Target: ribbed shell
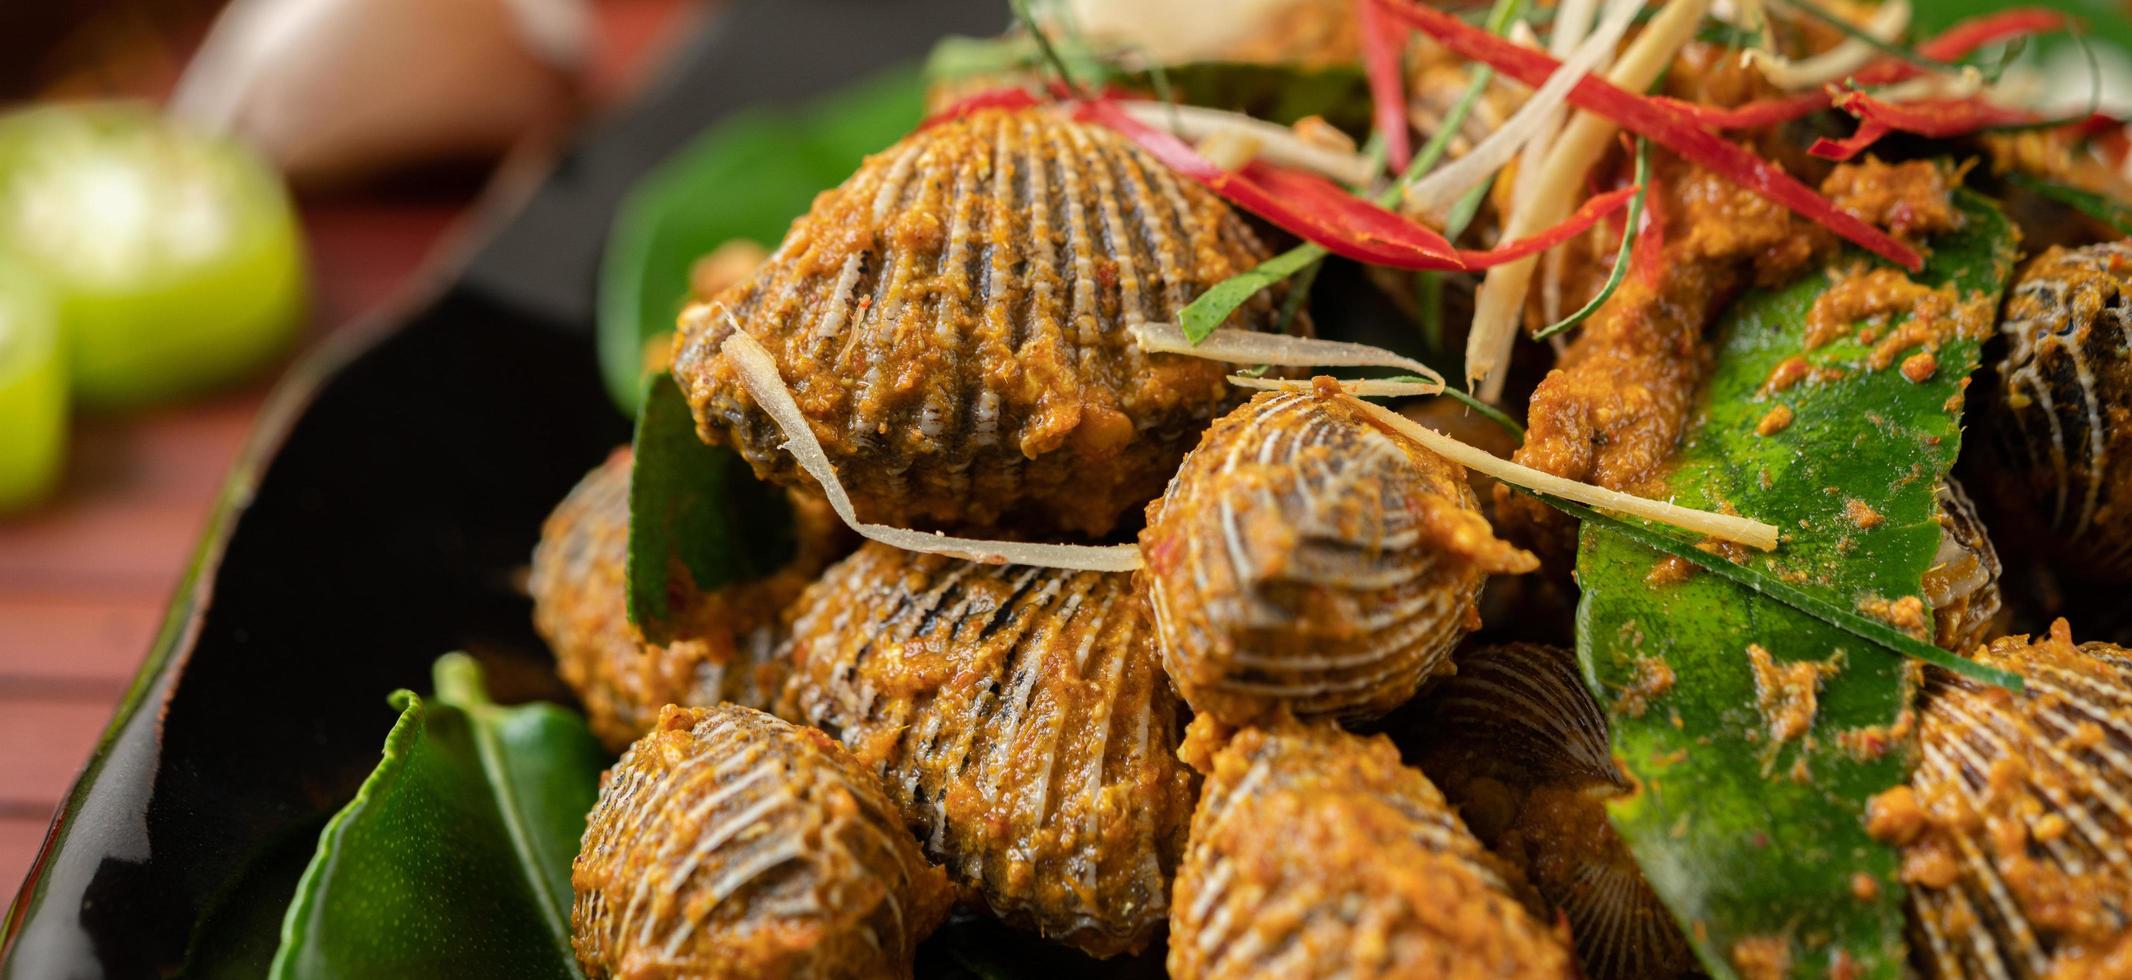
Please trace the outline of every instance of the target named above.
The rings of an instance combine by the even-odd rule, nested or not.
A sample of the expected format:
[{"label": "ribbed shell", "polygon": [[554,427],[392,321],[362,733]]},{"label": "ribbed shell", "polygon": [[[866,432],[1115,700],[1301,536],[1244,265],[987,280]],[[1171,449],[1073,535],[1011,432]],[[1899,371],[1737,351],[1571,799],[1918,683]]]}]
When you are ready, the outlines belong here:
[{"label": "ribbed shell", "polygon": [[1162,500],[1151,506],[1141,544],[1148,561],[1144,579],[1169,675],[1194,710],[1239,725],[1286,710],[1300,717],[1378,715],[1410,699],[1427,677],[1447,668],[1450,649],[1479,622],[1475,602],[1488,572],[1530,568],[1530,558],[1494,538],[1461,467],[1378,429],[1341,401],[1301,392],[1267,392],[1219,420],[1182,465]]},{"label": "ribbed shell", "polygon": [[939,870],[927,864],[874,779],[830,738],[751,709],[727,705],[662,711],[654,731],[634,745],[605,777],[573,868],[573,943],[588,977],[819,978],[911,977],[915,946],[942,920],[953,895]]},{"label": "ribbed shell", "polygon": [[[743,391],[719,348],[736,324],[770,350],[865,519],[900,525],[988,525],[1011,521],[1100,535],[1124,512],[1154,496],[1206,422],[1236,402],[1223,365],[1188,357],[1144,354],[1124,329],[1136,321],[1171,321],[1199,293],[1267,257],[1256,237],[1217,196],[1177,176],[1114,132],[1036,109],[985,111],[918,131],[865,163],[844,185],[823,195],[753,278],[682,314],[674,368],[706,439],[732,443],[766,477],[790,484],[801,480],[776,426]],[[1263,294],[1232,318],[1230,326],[1268,330],[1278,320],[1273,294]]]},{"label": "ribbed shell", "polygon": [[1940,547],[1923,578],[1924,597],[1935,615],[1935,643],[1946,649],[1964,653],[2004,631],[2005,619],[2000,581],[2002,564],[1972,501],[1958,482],[1950,480],[1939,487],[1940,519],[1943,531]]},{"label": "ribbed shell", "polygon": [[1919,956],[1935,977],[2125,976],[2132,968],[2132,742],[2132,654],[2108,644],[2074,645],[2062,619],[2045,638],[2000,638],[1978,654],[1979,661],[2019,672],[2027,689],[2018,695],[1935,672],[1921,703],[1922,762],[1910,783],[1921,818],[1892,832],[1904,847],[1904,868]]},{"label": "ribbed shell", "polygon": [[2089,575],[2132,582],[2132,294],[2132,242],[2116,242],[2069,250],[2054,247],[2031,263],[2012,287],[1999,329],[2009,346],[1996,371],[2000,382],[1989,425],[1998,457],[1993,489],[2000,506],[2024,513],[2049,532],[2055,546]]},{"label": "ribbed shell", "polygon": [[834,555],[841,540],[841,527],[819,502],[796,502],[798,553],[790,566],[768,578],[704,594],[683,588],[676,632],[684,637],[666,645],[647,644],[627,619],[626,591],[631,453],[625,447],[587,475],[548,518],[534,554],[529,582],[536,627],[556,655],[560,674],[584,703],[593,731],[617,752],[648,731],[665,704],[706,705],[728,702],[767,709],[782,683],[783,668],[770,659],[778,633],[778,613]]},{"label": "ribbed shell", "polygon": [[1528,910],[1514,871],[1487,853],[1424,775],[1402,764],[1389,740],[1348,735],[1328,725],[1287,724],[1279,730],[1245,729],[1214,753],[1174,895],[1168,965],[1173,980],[1226,980],[1230,978],[1571,977],[1575,968],[1565,943]]},{"label": "ribbed shell", "polygon": [[1696,970],[1696,959],[1677,923],[1646,880],[1632,853],[1614,830],[1605,811],[1605,798],[1630,792],[1631,785],[1612,760],[1606,716],[1582,682],[1572,651],[1535,644],[1513,644],[1461,651],[1456,674],[1438,684],[1395,725],[1395,737],[1414,747],[1420,766],[1456,806],[1471,830],[1496,853],[1521,869],[1545,901],[1568,918],[1579,962],[1590,980],[1630,980],[1688,975]]},{"label": "ribbed shell", "polygon": [[1170,880],[1183,845],[1195,779],[1175,758],[1183,711],[1162,675],[1140,600],[1126,575],[975,564],[869,544],[830,571],[795,607],[790,645],[793,670],[783,713],[838,735],[879,776],[930,854],[1000,917],[1102,956],[1143,947],[1165,919]]}]

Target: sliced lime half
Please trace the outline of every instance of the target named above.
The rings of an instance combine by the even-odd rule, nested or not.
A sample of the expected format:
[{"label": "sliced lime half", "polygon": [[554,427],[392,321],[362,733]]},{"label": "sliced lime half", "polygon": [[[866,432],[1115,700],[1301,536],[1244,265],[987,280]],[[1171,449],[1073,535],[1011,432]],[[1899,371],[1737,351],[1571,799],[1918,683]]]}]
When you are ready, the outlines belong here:
[{"label": "sliced lime half", "polygon": [[63,462],[67,421],[67,387],[55,317],[43,288],[18,266],[0,259],[0,514],[22,509],[42,499],[56,481]]},{"label": "sliced lime half", "polygon": [[300,232],[288,197],[277,176],[245,149],[220,138],[188,131],[135,104],[95,103],[38,107],[0,117],[0,248],[12,252],[48,288],[60,322],[76,400],[91,407],[123,407],[152,402],[229,381],[260,366],[286,348],[301,324],[306,292]]}]

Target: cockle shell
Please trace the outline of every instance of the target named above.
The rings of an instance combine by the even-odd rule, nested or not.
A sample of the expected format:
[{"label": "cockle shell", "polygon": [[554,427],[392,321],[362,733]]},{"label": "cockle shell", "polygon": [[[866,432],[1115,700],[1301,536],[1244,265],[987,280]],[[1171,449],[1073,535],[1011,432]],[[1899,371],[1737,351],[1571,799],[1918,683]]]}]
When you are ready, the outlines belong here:
[{"label": "cockle shell", "polygon": [[[1329,725],[1288,722],[1276,729],[1244,729],[1214,752],[1173,901],[1168,967],[1174,980],[1274,977],[1572,977],[1576,968],[1564,940],[1534,915],[1514,870],[1486,852],[1425,775],[1403,764],[1389,740],[1348,735]],[[1195,720],[1195,739],[1208,719]]]},{"label": "cockle shell", "polygon": [[1939,487],[1940,520],[1943,530],[1940,546],[1923,579],[1924,598],[1934,613],[1936,644],[1946,649],[1965,653],[2004,630],[2006,618],[2000,584],[2001,562],[1972,501],[1957,481],[1949,480]]},{"label": "cockle shell", "polygon": [[1999,330],[2009,345],[1997,367],[1998,389],[1988,417],[1997,462],[1990,483],[1996,505],[2044,529],[2055,547],[2085,575],[2119,582],[2132,581],[2132,240],[2068,250],[2054,247],[2030,263],[2011,288]]},{"label": "cockle shell", "polygon": [[[706,439],[734,444],[762,476],[790,485],[803,482],[777,426],[745,392],[720,347],[733,329],[745,330],[772,354],[864,519],[888,524],[974,527],[1010,523],[1101,535],[1126,511],[1154,496],[1206,422],[1237,401],[1224,364],[1176,355],[1144,353],[1126,332],[1131,323],[1171,321],[1200,292],[1264,259],[1268,252],[1238,215],[1209,191],[1176,175],[1113,131],[1072,121],[1051,109],[987,110],[920,130],[867,162],[845,184],[820,196],[764,266],[746,281],[682,313],[674,369]],[[1227,325],[1267,331],[1278,321],[1275,293],[1249,302]]]},{"label": "cockle shell", "polygon": [[1458,670],[1389,722],[1394,736],[1456,807],[1469,828],[1496,854],[1519,867],[1547,903],[1568,918],[1580,966],[1591,980],[1633,980],[1691,975],[1698,969],[1691,946],[1606,815],[1605,799],[1629,793],[1633,787],[1612,760],[1606,716],[1581,680],[1572,651],[1536,644],[1510,644],[1459,652]]},{"label": "cockle shell", "polygon": [[810,978],[911,977],[915,947],[944,917],[953,895],[940,870],[927,864],[873,777],[828,736],[737,705],[663,710],[653,731],[629,749],[604,778],[573,869],[572,943],[588,977]]},{"label": "cockle shell", "polygon": [[2062,619],[2045,638],[2008,637],[1976,652],[1978,661],[2021,674],[2026,690],[2016,693],[1933,671],[1920,702],[1922,760],[1909,785],[1875,798],[1868,812],[1871,831],[1903,848],[1902,876],[1909,894],[1914,946],[1930,974],[1937,977],[2014,978],[2132,975],[2132,653],[2105,643],[2074,644]]},{"label": "cockle shell", "polygon": [[1183,710],[1163,678],[1144,612],[1129,575],[980,564],[904,552],[872,542],[835,567],[795,605],[788,648],[793,671],[782,713],[837,735],[884,784],[931,856],[998,916],[1101,956],[1142,948],[1167,916],[1170,880],[1183,845],[1196,780],[1176,759]]},{"label": "cockle shell", "polygon": [[1238,725],[1288,710],[1299,717],[1379,715],[1410,699],[1427,677],[1447,668],[1450,649],[1479,622],[1474,602],[1489,572],[1530,570],[1534,559],[1495,538],[1461,467],[1380,429],[1341,400],[1310,392],[1265,392],[1218,421],[1184,462],[1163,498],[1151,507],[1141,543],[1148,565],[1142,573],[1168,673],[1192,708]]},{"label": "cockle shell", "polygon": [[795,500],[795,531],[799,546],[793,562],[769,577],[701,594],[683,584],[675,641],[664,645],[648,643],[628,620],[626,598],[631,452],[618,450],[577,485],[547,520],[533,558],[529,580],[535,625],[556,656],[559,673],[581,699],[593,731],[616,752],[647,732],[665,704],[706,705],[728,702],[767,709],[782,684],[783,667],[771,658],[779,631],[778,614],[838,552],[842,528],[822,504],[809,498]]}]

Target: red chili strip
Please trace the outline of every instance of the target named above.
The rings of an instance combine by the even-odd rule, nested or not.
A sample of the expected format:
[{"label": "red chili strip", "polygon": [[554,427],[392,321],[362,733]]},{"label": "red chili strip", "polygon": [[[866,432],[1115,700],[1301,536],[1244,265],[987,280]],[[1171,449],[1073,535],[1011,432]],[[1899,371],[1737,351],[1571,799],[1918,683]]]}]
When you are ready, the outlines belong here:
[{"label": "red chili strip", "polygon": [[2086,120],[2068,126],[2066,130],[2073,138],[2091,142],[2113,167],[2123,167],[2128,152],[2132,152],[2132,138],[2128,138],[2127,121],[2102,113],[2092,113]]},{"label": "red chili strip", "polygon": [[1486,250],[1459,250],[1459,257],[1469,269],[1483,269],[1532,256],[1564,243],[1626,206],[1638,190],[1638,186],[1632,185],[1590,198],[1567,219],[1556,225],[1515,241]]},{"label": "red chili strip", "polygon": [[2033,123],[2037,119],[2033,113],[1994,105],[1980,98],[1921,100],[1897,103],[1877,99],[1858,91],[1847,91],[1835,97],[1836,106],[1858,117],[1861,123],[1851,137],[1838,141],[1821,138],[1808,151],[1814,155],[1835,160],[1847,160],[1889,133],[1899,131],[1935,139],[1958,137],[1989,128]]},{"label": "red chili strip", "polygon": [[[1650,99],[1588,74],[1571,89],[1569,101],[1662,145],[1684,159],[1709,169],[1768,199],[1911,271],[1922,269],[1923,259],[1915,249],[1848,213],[1769,162],[1697,126],[1693,119]],[[1546,53],[1504,40],[1443,13],[1407,0],[1377,0],[1386,11],[1430,35],[1459,55],[1486,64],[1532,88],[1541,85],[1561,64]]]},{"label": "red chili strip", "polygon": [[[2035,8],[2022,8],[1968,19],[1917,46],[1918,54],[1936,61],[1954,61],[1987,44],[2058,30],[2068,26],[2069,19],[2057,11]],[[1722,130],[1759,129],[1785,124],[1832,105],[1832,95],[1825,89],[1754,101],[1730,108],[1697,104],[1666,97],[1656,97],[1661,104],[1692,117],[1700,125]],[[1885,85],[1921,75],[1924,69],[1899,59],[1884,58],[1865,66],[1852,77],[1860,85]]]},{"label": "red chili strip", "polygon": [[1689,102],[1664,96],[1653,96],[1654,100],[1666,107],[1690,118],[1699,125],[1720,130],[1763,129],[1784,124],[1811,114],[1830,105],[1830,97],[1824,90],[1749,102],[1735,107],[1722,107]]},{"label": "red chili strip", "polygon": [[1228,201],[1334,253],[1368,263],[1415,270],[1454,270],[1464,268],[1457,250],[1435,230],[1356,197],[1337,184],[1314,174],[1275,167],[1257,159],[1236,172],[1218,167],[1174,134],[1142,124],[1107,99],[1077,103],[1076,117],[1103,124],[1128,137],[1171,169],[1210,188]]},{"label": "red chili strip", "polygon": [[1941,139],[1965,135],[1987,128],[2020,125],[2037,122],[2034,113],[1995,105],[1981,98],[1915,100],[1899,103],[1881,100],[1859,91],[1848,91],[1835,98],[1837,107],[1858,116],[1862,121],[1876,123],[1891,129]]},{"label": "red chili strip", "polygon": [[1027,109],[1044,103],[1044,99],[1024,88],[1010,87],[985,90],[960,99],[925,118],[918,126],[917,130],[924,130],[946,122],[956,120],[985,109]]},{"label": "red chili strip", "polygon": [[1840,140],[1820,136],[1808,149],[1809,155],[1835,161],[1848,161],[1892,132],[1886,125],[1868,121],[1862,121],[1850,136]]},{"label": "red chili strip", "polygon": [[[1107,96],[1072,103],[1077,118],[1098,123],[1120,132],[1173,170],[1203,184],[1232,203],[1330,251],[1362,262],[1411,270],[1454,270],[1489,267],[1534,255],[1565,242],[1624,207],[1638,189],[1630,186],[1592,197],[1562,223],[1488,250],[1458,250],[1433,229],[1355,196],[1341,186],[1318,175],[1254,160],[1238,171],[1223,170],[1173,134],[1139,122]],[[960,101],[927,119],[925,126],[989,108],[1024,108],[1043,104],[1037,96],[1019,88],[980,93]]]},{"label": "red chili strip", "polygon": [[1372,98],[1376,128],[1383,136],[1388,159],[1394,172],[1403,173],[1410,163],[1412,151],[1406,115],[1406,100],[1402,75],[1402,58],[1409,32],[1404,26],[1393,24],[1371,0],[1356,0],[1356,14],[1367,77]]},{"label": "red chili strip", "polygon": [[2010,9],[1961,21],[1935,37],[1921,42],[1917,49],[1920,54],[1935,61],[1951,61],[1960,58],[1985,45],[2036,34],[2053,32],[2069,28],[2072,19],[2060,11],[2038,7]]},{"label": "red chili strip", "polygon": [[[1915,51],[1924,58],[1940,62],[1956,61],[1985,45],[2068,28],[2073,21],[2059,11],[2040,8],[2017,8],[1963,20],[1937,36],[1918,43]],[[1854,84],[1869,86],[1887,85],[1925,74],[1925,68],[1896,58],[1885,58],[1870,63],[1852,76]]]}]

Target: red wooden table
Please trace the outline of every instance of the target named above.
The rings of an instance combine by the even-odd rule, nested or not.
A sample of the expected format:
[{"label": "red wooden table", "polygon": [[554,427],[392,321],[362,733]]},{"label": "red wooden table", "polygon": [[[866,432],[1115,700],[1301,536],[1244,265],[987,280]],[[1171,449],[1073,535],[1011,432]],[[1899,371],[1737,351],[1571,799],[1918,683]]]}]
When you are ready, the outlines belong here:
[{"label": "red wooden table", "polygon": [[[53,502],[30,514],[0,522],[0,904],[4,904],[26,871],[55,807],[95,742],[147,650],[217,495],[272,382],[265,379],[206,399],[126,417],[77,419],[65,484]],[[312,342],[380,307],[411,279],[472,205],[471,190],[401,191],[303,202],[315,293]],[[599,0],[600,46],[587,83],[599,103],[626,96],[666,39],[684,30],[690,0]]]}]

